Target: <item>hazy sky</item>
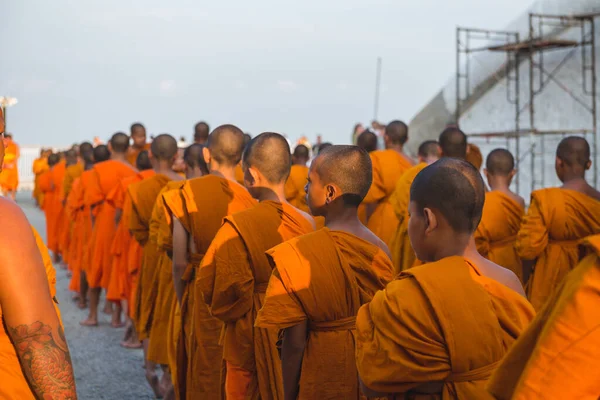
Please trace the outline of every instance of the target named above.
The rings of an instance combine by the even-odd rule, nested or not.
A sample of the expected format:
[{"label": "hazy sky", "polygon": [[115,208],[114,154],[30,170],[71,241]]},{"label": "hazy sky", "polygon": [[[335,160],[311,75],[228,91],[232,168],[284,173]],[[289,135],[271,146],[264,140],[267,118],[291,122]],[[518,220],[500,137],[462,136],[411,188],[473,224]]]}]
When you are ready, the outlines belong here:
[{"label": "hazy sky", "polygon": [[169,133],[190,138],[196,121],[205,120],[213,127],[223,123],[233,123],[254,134],[267,130],[285,133],[292,138],[305,134],[313,140],[317,132],[333,142],[347,142],[354,122],[372,120],[376,61],[377,55],[383,58],[382,88],[379,119],[385,121],[397,118],[408,121],[437,91],[455,71],[455,26],[460,25],[500,29],[524,11],[529,2],[518,0],[410,0],[256,0],[252,1],[116,0],[0,0],[1,19],[0,94],[18,97],[19,103],[7,111],[8,127],[20,144],[64,145],[98,136],[105,138],[137,121],[144,123],[150,133]]}]

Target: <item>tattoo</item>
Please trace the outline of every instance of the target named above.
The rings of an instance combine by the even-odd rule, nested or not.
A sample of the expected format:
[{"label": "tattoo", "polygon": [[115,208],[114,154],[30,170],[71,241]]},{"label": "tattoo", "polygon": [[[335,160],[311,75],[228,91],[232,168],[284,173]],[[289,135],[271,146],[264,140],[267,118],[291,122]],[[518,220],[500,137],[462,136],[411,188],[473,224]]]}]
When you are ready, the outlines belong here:
[{"label": "tattoo", "polygon": [[38,321],[29,325],[20,325],[14,328],[10,326],[10,333],[24,373],[36,397],[40,399],[77,399],[74,378],[70,355],[66,342],[63,328],[59,325],[57,338],[50,326]]}]

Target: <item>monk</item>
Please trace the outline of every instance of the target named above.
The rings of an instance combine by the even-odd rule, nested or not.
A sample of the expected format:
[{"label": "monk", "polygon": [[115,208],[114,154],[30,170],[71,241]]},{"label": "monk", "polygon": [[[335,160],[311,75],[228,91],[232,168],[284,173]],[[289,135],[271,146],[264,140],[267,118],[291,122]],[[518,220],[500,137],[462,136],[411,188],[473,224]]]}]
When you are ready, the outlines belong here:
[{"label": "monk", "polygon": [[130,137],[133,143],[128,149],[127,156],[127,161],[133,166],[136,164],[137,158],[140,152],[145,150],[149,150],[150,146],[147,142],[147,138],[146,131],[145,127],[140,123],[133,123],[130,128]]},{"label": "monk", "polygon": [[[231,125],[223,125],[216,128],[209,136],[208,145],[204,150],[204,157],[210,169],[210,174],[204,177],[188,180],[180,191],[166,193],[163,198],[168,211],[168,221],[172,227],[173,237],[173,281],[181,315],[180,337],[178,342],[177,377],[178,392],[181,399],[192,399],[205,398],[218,399],[222,397],[222,346],[219,344],[222,324],[218,319],[211,317],[207,305],[200,299],[196,299],[192,284],[196,271],[221,225],[225,216],[253,207],[256,203],[246,189],[235,181],[235,168],[241,159],[244,139],[243,133],[238,127]],[[200,317],[202,324],[196,324]]]},{"label": "monk", "polygon": [[40,157],[34,160],[33,164],[32,171],[34,175],[34,188],[32,194],[34,200],[37,207],[41,208],[43,205],[43,193],[39,187],[39,180],[42,174],[49,170],[48,161],[48,157],[50,154],[47,150],[42,148],[40,152]]},{"label": "monk", "polygon": [[384,141],[386,150],[374,151],[370,153],[373,166],[373,182],[370,190],[364,200],[366,206],[368,220],[367,227],[389,246],[393,235],[397,229],[398,220],[389,199],[395,188],[396,184],[404,172],[414,165],[413,161],[404,154],[403,147],[408,139],[408,127],[402,121],[393,121],[385,127]]},{"label": "monk", "polygon": [[5,150],[4,163],[2,167],[2,172],[0,172],[0,185],[4,197],[9,196],[13,201],[16,200],[16,194],[19,182],[18,165],[18,161],[20,154],[19,146],[14,142],[11,134],[4,134],[4,144]]},{"label": "monk", "polygon": [[195,125],[194,130],[194,143],[201,144],[205,145],[208,140],[209,135],[210,131],[209,125],[205,122],[204,121],[200,121]]},{"label": "monk", "polygon": [[[110,159],[103,162],[96,163],[93,168],[93,177],[85,191],[85,204],[91,209],[92,235],[90,240],[89,259],[89,264],[86,274],[90,297],[89,312],[88,318],[79,324],[86,326],[98,326],[98,318],[97,314],[101,290],[107,288],[112,267],[112,258],[110,252],[113,238],[116,231],[116,226],[115,222],[116,210],[106,199],[107,195],[116,187],[123,178],[137,174],[137,170],[127,163],[127,154],[129,146],[129,137],[123,133],[114,133],[109,142]],[[112,312],[111,309],[105,311]]]},{"label": "monk", "polygon": [[387,246],[358,220],[357,209],[372,184],[372,165],[368,153],[356,146],[331,146],[319,154],[310,167],[307,189],[308,204],[313,215],[324,216],[326,223],[325,228],[290,240],[267,251],[270,262],[274,269],[269,282],[263,306],[258,313],[254,326],[271,329],[283,329],[281,356],[284,395],[285,399],[358,399],[360,394],[354,356],[354,334],[356,313],[361,305],[370,301],[374,293],[392,279],[392,266]]},{"label": "monk", "polygon": [[48,158],[48,162],[49,170],[41,175],[39,181],[39,187],[44,196],[43,210],[46,218],[46,235],[48,248],[53,254],[53,261],[57,261],[59,256],[58,243],[58,238],[56,237],[58,220],[60,213],[60,198],[58,189],[55,185],[56,181],[61,178],[55,179],[54,176],[60,174],[59,165],[60,159],[58,154],[51,154]]},{"label": "monk", "polygon": [[[146,358],[146,378],[158,398],[161,394],[155,370],[157,363],[164,366],[169,365],[165,349],[160,349],[150,352],[149,347],[149,337],[152,325],[152,319],[157,293],[156,271],[159,259],[159,252],[156,235],[150,235],[150,221],[153,209],[159,194],[168,182],[183,180],[180,176],[172,170],[178,151],[177,141],[173,136],[166,134],[160,134],[151,143],[150,158],[155,174],[147,179],[129,186],[128,191],[132,201],[132,211],[129,222],[129,229],[134,238],[143,248],[143,256],[139,274],[135,297],[134,321],[137,334],[143,345]],[[169,373],[163,369],[166,379]],[[154,356],[158,353],[158,357]]]},{"label": "monk", "polygon": [[370,153],[374,152],[374,151],[378,150],[378,139],[377,135],[373,132],[369,130],[365,130],[358,136],[357,141],[357,146]]},{"label": "monk", "polygon": [[59,249],[62,256],[63,264],[68,266],[70,271],[69,249],[70,245],[72,223],[73,219],[69,212],[69,210],[66,206],[68,196],[72,189],[73,183],[83,172],[83,165],[79,161],[79,155],[74,146],[65,153],[66,168],[62,184],[61,203],[63,211],[59,222],[58,234],[59,232]]},{"label": "monk", "polygon": [[580,247],[585,252],[590,252],[564,279],[537,315],[534,320],[513,346],[489,382],[488,389],[496,399],[596,399],[600,397],[600,370],[597,364],[600,357],[600,330],[597,325],[600,318],[600,298],[597,291],[600,286],[600,235],[594,235],[583,240]]},{"label": "monk", "polygon": [[526,300],[520,281],[512,272],[489,261],[478,254],[474,245],[473,234],[480,220],[485,198],[484,183],[478,171],[468,162],[458,159],[444,158],[425,168],[416,176],[411,187],[409,210],[410,218],[408,228],[411,242],[418,258],[427,263],[403,272],[383,290],[374,295],[372,302],[360,309],[356,321],[357,336],[356,359],[358,370],[367,396],[394,396],[398,398],[456,399],[486,399],[485,383],[508,349],[534,317],[534,310]]},{"label": "monk", "polygon": [[286,201],[293,206],[305,212],[308,212],[308,206],[306,202],[306,193],[304,189],[307,182],[308,170],[307,164],[310,158],[310,153],[307,147],[301,144],[294,149],[292,157],[292,164],[289,176],[285,185],[285,191]]},{"label": "monk", "polygon": [[[241,163],[236,166],[235,172],[235,176],[236,180],[239,184],[244,185],[244,174]],[[251,135],[247,133],[244,133],[244,142],[243,147],[245,148],[249,143],[251,139]]]},{"label": "monk", "polygon": [[591,166],[589,143],[582,137],[567,137],[561,141],[557,149],[555,165],[556,172],[563,185],[559,188],[551,188],[536,190],[531,195],[530,207],[522,223],[517,237],[516,246],[519,256],[525,261],[524,268],[534,262],[533,270],[528,282],[528,297],[535,309],[539,310],[567,274],[579,262],[578,241],[588,236],[600,233],[600,193],[586,182],[585,173]]},{"label": "monk", "polygon": [[483,164],[483,157],[480,148],[474,144],[470,143],[467,146],[467,148],[466,161],[470,163],[478,170],[480,170]]},{"label": "monk", "polygon": [[484,207],[481,221],[475,233],[475,240],[479,253],[493,262],[510,270],[516,274],[520,281],[524,283],[522,263],[516,250],[515,244],[521,221],[525,213],[525,203],[522,198],[510,190],[511,181],[516,173],[513,155],[507,150],[499,148],[492,151],[487,157],[484,172],[491,190],[486,193]]},{"label": "monk", "polygon": [[[106,201],[112,205],[115,209],[115,221],[117,225],[116,232],[112,241],[111,250],[112,259],[110,279],[107,290],[106,295],[107,300],[119,304],[113,311],[111,326],[118,328],[124,325],[121,319],[121,312],[124,304],[126,305],[129,298],[128,277],[129,272],[128,263],[129,248],[131,244],[132,238],[129,228],[129,222],[132,208],[130,202],[130,197],[126,195],[129,186],[135,183],[150,177],[154,174],[147,150],[139,153],[136,162],[137,174],[122,179],[119,183],[107,196]],[[133,332],[128,326],[125,341],[132,336]]]},{"label": "monk", "polygon": [[[276,399],[283,398],[281,367],[276,345],[278,331],[253,327],[255,318],[264,301],[266,289],[272,270],[265,252],[271,248],[295,237],[314,231],[314,221],[310,215],[287,202],[285,189],[290,173],[290,149],[287,140],[277,133],[262,133],[250,141],[244,151],[242,163],[249,193],[260,202],[256,207],[226,217],[225,222],[215,237],[202,262],[195,283],[196,299],[203,298],[213,315],[225,324],[223,347],[226,364],[226,381],[225,390],[227,399]],[[303,153],[295,152],[296,156]]]},{"label": "monk", "polygon": [[395,274],[412,267],[417,260],[414,251],[411,246],[407,231],[409,217],[408,214],[408,207],[410,196],[410,187],[415,177],[420,171],[440,158],[440,148],[437,141],[432,140],[423,142],[418,149],[418,155],[419,163],[403,173],[390,197],[390,202],[398,219],[398,226],[392,238],[390,245],[390,250]]}]

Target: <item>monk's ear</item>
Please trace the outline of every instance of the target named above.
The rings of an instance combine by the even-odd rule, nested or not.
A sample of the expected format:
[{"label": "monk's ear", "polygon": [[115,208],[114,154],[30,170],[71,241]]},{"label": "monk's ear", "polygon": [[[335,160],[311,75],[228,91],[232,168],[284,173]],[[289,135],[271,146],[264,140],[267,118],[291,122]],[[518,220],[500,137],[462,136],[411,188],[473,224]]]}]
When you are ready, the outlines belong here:
[{"label": "monk's ear", "polygon": [[203,150],[203,157],[206,164],[209,165],[211,161],[211,155],[210,151],[208,147],[204,147]]},{"label": "monk's ear", "polygon": [[423,210],[423,214],[425,222],[425,234],[430,234],[437,228],[438,224],[437,218],[434,212],[429,208],[424,208]]},{"label": "monk's ear", "polygon": [[249,183],[253,186],[258,182],[260,181],[260,176],[259,172],[255,169],[251,167],[248,167],[244,175],[245,175],[245,179],[246,179],[250,178]]},{"label": "monk's ear", "polygon": [[514,168],[509,174],[508,176],[511,181],[513,179],[517,172],[516,168],[515,170]]},{"label": "monk's ear", "polygon": [[585,168],[585,170],[589,170],[590,169],[592,165],[592,161],[590,160],[589,159],[586,163]]},{"label": "monk's ear", "polygon": [[325,186],[325,200],[326,204],[332,203],[339,194],[338,189],[335,185],[329,184]]}]

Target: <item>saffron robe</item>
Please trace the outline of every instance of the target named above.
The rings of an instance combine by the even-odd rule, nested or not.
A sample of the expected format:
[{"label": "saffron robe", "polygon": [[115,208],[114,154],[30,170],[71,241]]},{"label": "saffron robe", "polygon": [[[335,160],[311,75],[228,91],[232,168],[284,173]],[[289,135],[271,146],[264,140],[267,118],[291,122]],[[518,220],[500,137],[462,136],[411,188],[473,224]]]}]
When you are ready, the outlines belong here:
[{"label": "saffron robe", "polygon": [[19,146],[14,141],[9,141],[5,147],[5,153],[3,166],[0,175],[0,186],[3,191],[17,191],[19,182],[18,165],[18,161],[20,154]]},{"label": "saffron robe", "polygon": [[62,184],[64,179],[65,169],[65,164],[62,160],[46,173],[40,177],[40,188],[44,194],[45,199],[43,209],[46,216],[46,229],[47,233],[46,237],[48,249],[55,254],[59,254],[59,222],[61,221],[63,210],[62,201]]},{"label": "saffron robe", "polygon": [[68,265],[69,270],[72,270],[70,252],[69,252],[73,226],[74,217],[70,213],[71,209],[66,204],[74,182],[84,172],[83,164],[78,163],[73,165],[66,167],[62,188],[62,195],[61,200],[64,205],[63,207],[62,220],[60,221],[59,234],[59,247],[64,263]]},{"label": "saffron robe", "polygon": [[49,167],[47,162],[47,158],[39,158],[33,161],[32,171],[34,175],[34,188],[32,194],[33,199],[36,201],[39,207],[42,207],[43,203],[43,193],[39,187],[39,180],[42,174],[49,170]]},{"label": "saffron robe", "polygon": [[136,166],[137,158],[142,151],[149,151],[150,149],[151,144],[150,143],[146,143],[142,149],[138,149],[133,147],[134,146],[130,146],[127,153],[127,160],[131,165],[135,167]]},{"label": "saffron robe", "polygon": [[468,144],[467,150],[466,161],[473,165],[478,171],[481,169],[483,162],[483,157],[481,151],[479,147],[473,144]]},{"label": "saffron robe", "polygon": [[81,214],[83,209],[83,195],[81,179],[77,178],[73,183],[70,192],[67,197],[65,206],[68,214],[71,219],[72,223],[70,234],[69,247],[68,251],[69,255],[69,267],[72,273],[69,285],[69,290],[76,292],[80,292],[81,260],[81,254],[79,250],[84,239],[82,235],[82,226],[81,222],[82,218]]}]

